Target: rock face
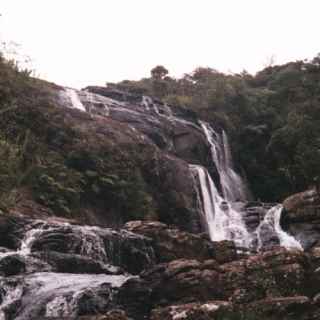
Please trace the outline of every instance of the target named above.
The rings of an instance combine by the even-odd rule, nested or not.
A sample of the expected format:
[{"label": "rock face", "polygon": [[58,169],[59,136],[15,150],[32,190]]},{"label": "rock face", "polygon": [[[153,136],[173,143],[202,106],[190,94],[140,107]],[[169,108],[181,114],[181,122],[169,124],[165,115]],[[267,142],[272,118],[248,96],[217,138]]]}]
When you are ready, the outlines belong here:
[{"label": "rock face", "polygon": [[170,228],[166,225],[162,223],[154,221],[153,222],[141,221],[133,221],[128,223],[123,227],[132,232],[146,236],[153,240],[153,246],[156,257],[158,263],[167,262],[174,260],[185,258],[190,259],[195,259],[199,261],[214,259],[218,262],[221,263],[229,262],[237,259],[237,254],[235,246],[232,241],[227,241],[213,242],[209,240],[207,234],[193,234],[182,231],[176,228]]},{"label": "rock face", "polygon": [[[145,155],[145,159],[141,160],[143,178],[147,184],[146,188],[153,201],[153,206],[157,212],[146,214],[147,218],[155,219],[156,214],[159,221],[169,224],[173,224],[184,230],[195,233],[203,231],[199,217],[199,207],[194,180],[190,173],[190,164],[206,166],[217,183],[217,189],[221,189],[217,165],[213,163],[211,155],[212,143],[209,139],[209,133],[203,128],[208,128],[190,112],[183,109],[167,105],[153,98],[137,94],[131,94],[117,90],[111,87],[88,87],[80,91],[65,88],[55,93],[57,105],[63,107],[65,113],[72,113],[71,118],[86,118],[89,114],[91,125],[89,130],[87,121],[80,121],[71,127],[82,128],[81,132],[89,140],[94,136],[99,135],[99,141],[111,140],[113,144],[121,146],[127,145]],[[220,149],[228,150],[228,145],[226,135],[219,137]],[[108,223],[95,215],[96,221],[89,221],[94,224],[98,222]],[[75,108],[88,112],[77,116]],[[88,130],[92,131],[88,138]],[[109,216],[115,216],[114,211]],[[215,132],[211,134],[221,135]],[[222,143],[226,144],[224,149]],[[233,188],[237,190],[242,188]]]},{"label": "rock face", "polygon": [[180,319],[195,320],[224,319],[228,319],[228,316],[232,316],[231,307],[230,303],[223,301],[208,301],[205,303],[192,303],[179,305],[175,305],[168,307],[160,308],[153,310],[151,316],[151,320],[169,320]]},{"label": "rock face", "polygon": [[214,260],[199,261],[182,259],[173,261],[167,264],[161,264],[153,269],[142,274],[142,278],[148,282],[153,291],[153,298],[157,303],[164,304],[169,304],[165,301],[175,302],[180,301],[207,301],[211,299],[219,300],[223,300],[227,299],[237,304],[249,303],[257,299],[261,300],[270,297],[282,297],[287,296],[302,295],[308,291],[307,282],[307,259],[302,252],[289,252],[280,249],[277,250],[220,265]]},{"label": "rock face", "polygon": [[300,209],[305,207],[319,205],[320,203],[320,198],[319,194],[316,189],[312,189],[301,193],[295,194],[289,197],[283,201],[283,206],[286,211],[291,212],[295,212]]},{"label": "rock face", "polygon": [[319,231],[320,227],[320,198],[319,194],[316,189],[312,189],[307,191],[293,195],[284,200],[283,205],[285,210],[283,218],[283,223],[288,231],[295,236],[296,239],[298,239],[305,249],[309,249],[320,244],[320,235]]},{"label": "rock face", "polygon": [[185,258],[196,259],[200,261],[212,258],[215,256],[213,243],[199,235],[183,232],[177,229],[170,228],[165,224],[158,222],[134,221],[127,224],[123,227],[129,231],[149,237],[153,240],[153,245],[157,260],[158,263],[167,262],[181,258]]},{"label": "rock face", "polygon": [[[320,290],[320,251],[318,246],[307,253],[276,247],[271,250],[252,255],[246,254],[239,255],[232,243],[227,241],[211,242],[202,234],[195,235],[166,225],[156,221],[136,221],[128,222],[123,230],[73,225],[55,220],[46,221],[20,217],[10,217],[2,216],[2,228],[10,227],[12,234],[2,235],[0,258],[0,311],[10,319],[68,318],[68,316],[86,319],[132,319],[136,320],[149,319],[185,319],[200,320],[250,319],[299,320],[318,319],[320,310],[319,298]],[[19,243],[15,251],[6,245],[12,243]],[[30,305],[30,299],[38,302]]]},{"label": "rock face", "polygon": [[[39,220],[34,221],[27,218],[8,216],[3,216],[2,221],[4,225],[10,225],[11,232],[4,235],[0,242],[0,246],[7,247],[7,244],[15,241],[17,253],[24,257],[31,254],[35,258],[46,262],[59,272],[95,273],[116,274],[120,272],[121,268],[132,274],[136,274],[153,265],[155,261],[153,249],[149,238],[124,230],[117,231],[111,229],[67,224],[63,222]],[[7,256],[5,252],[0,269],[7,270],[6,265],[20,265],[19,260],[13,255]],[[110,267],[109,263],[120,268]],[[12,266],[12,272],[17,268]],[[2,271],[6,274],[7,271]]]},{"label": "rock face", "polygon": [[[11,210],[11,216],[0,215],[0,319],[17,320],[49,318],[132,320],[185,319],[203,320],[296,319],[307,320],[319,318],[320,302],[320,247],[318,198],[314,191],[292,197],[284,202],[286,213],[282,222],[311,250],[304,252],[276,247],[280,240],[267,239],[266,251],[251,253],[235,246],[232,241],[211,242],[200,224],[197,192],[189,167],[189,163],[206,166],[213,177],[216,173],[210,155],[210,147],[193,114],[178,108],[171,108],[157,100],[139,95],[131,95],[108,88],[91,87],[81,91],[54,87],[52,97],[53,108],[44,109],[44,120],[49,112],[55,126],[46,131],[45,140],[48,152],[55,153],[51,159],[54,163],[53,167],[39,166],[38,189],[26,190],[24,199]],[[271,205],[257,203],[233,203],[243,215],[243,219],[249,231],[255,231]],[[48,218],[55,214],[74,219]]]}]

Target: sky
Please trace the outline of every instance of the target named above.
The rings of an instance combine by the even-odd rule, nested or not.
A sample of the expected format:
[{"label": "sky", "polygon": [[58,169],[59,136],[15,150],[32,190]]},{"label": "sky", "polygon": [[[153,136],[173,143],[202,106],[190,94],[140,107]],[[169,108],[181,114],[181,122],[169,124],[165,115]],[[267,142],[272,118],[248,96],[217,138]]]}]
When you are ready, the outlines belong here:
[{"label": "sky", "polygon": [[278,64],[313,57],[320,52],[320,17],[320,0],[132,0],[0,0],[0,39],[8,43],[12,41],[18,44],[17,50],[21,56],[26,55],[32,59],[32,67],[38,77],[63,85],[80,88],[90,85],[103,85],[107,82],[115,82],[127,79],[136,80],[150,75],[150,70],[157,65],[164,65],[169,71],[171,76],[178,77],[200,66],[213,68],[225,72],[240,72],[245,69],[253,74],[272,61]]}]

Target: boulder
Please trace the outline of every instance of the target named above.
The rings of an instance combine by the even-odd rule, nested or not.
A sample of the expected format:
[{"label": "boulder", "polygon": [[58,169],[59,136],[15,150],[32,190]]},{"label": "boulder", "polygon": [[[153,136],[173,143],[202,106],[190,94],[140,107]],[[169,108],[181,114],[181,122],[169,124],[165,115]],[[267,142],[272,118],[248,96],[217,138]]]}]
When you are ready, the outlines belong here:
[{"label": "boulder", "polygon": [[231,303],[224,301],[208,301],[204,303],[193,303],[177,305],[173,305],[168,307],[159,308],[152,310],[151,316],[151,320],[174,320],[178,319],[193,320],[199,320],[222,319],[228,319],[228,315],[230,315]]},{"label": "boulder", "polygon": [[239,316],[239,319],[250,319],[273,320],[304,320],[319,319],[320,313],[320,309],[318,305],[305,296],[292,296],[294,297],[270,298],[253,302],[249,304],[242,306],[238,307],[238,310],[235,311],[235,314]]},{"label": "boulder", "polygon": [[12,254],[2,257],[0,257],[0,275],[3,276],[7,277],[17,275],[22,273],[25,272],[26,268],[25,262],[21,258],[18,254]]},{"label": "boulder", "polygon": [[[127,230],[147,237],[153,240],[152,244],[156,257],[158,263],[171,261],[183,258],[190,259],[195,259],[201,261],[209,259],[215,256],[214,244],[203,236],[182,231],[173,227],[171,229],[165,224],[155,221],[132,221],[127,223],[124,227]],[[223,255],[222,251],[227,248],[223,248],[218,255],[224,256]],[[217,249],[216,251],[219,252],[218,245],[216,245]]]},{"label": "boulder", "polygon": [[284,200],[283,202],[283,206],[286,211],[291,212],[296,211],[296,210],[306,206],[320,205],[320,197],[318,192],[315,188],[303,192],[292,195]]},{"label": "boulder", "polygon": [[152,299],[151,301],[152,288],[150,287],[148,282],[138,277],[133,277],[126,281],[119,289],[119,291],[115,298],[116,301],[120,308],[124,310],[129,317],[133,319],[147,319],[152,307]]},{"label": "boulder", "polygon": [[312,189],[291,196],[283,201],[284,211],[282,221],[284,228],[300,242],[305,250],[308,250],[315,246],[320,246],[320,196],[316,189]]},{"label": "boulder", "polygon": [[203,302],[211,300],[228,300],[236,305],[247,304],[257,300],[271,298],[310,294],[310,276],[311,270],[308,256],[299,251],[288,251],[282,248],[277,249],[220,265],[214,260],[208,260],[202,261],[182,259],[160,264],[152,269],[142,273],[141,277],[152,291],[151,297],[153,305],[167,306],[176,303]]},{"label": "boulder", "polygon": [[104,315],[88,316],[83,316],[76,318],[79,320],[129,320],[124,310],[116,309],[108,312]]},{"label": "boulder", "polygon": [[298,295],[305,295],[308,291],[308,273],[310,265],[307,257],[302,251],[288,251],[282,248],[278,248],[264,253],[246,257],[248,258],[224,264],[221,267],[221,281],[224,287],[224,295],[228,297],[230,301],[239,304],[248,303],[256,300],[260,300],[271,297],[282,297]]},{"label": "boulder", "polygon": [[148,286],[153,291],[151,296],[153,305],[161,305],[165,306],[177,302],[206,301],[212,299],[223,299],[225,296],[224,291],[224,285],[220,277],[221,270],[218,264],[215,260],[208,260],[201,262],[194,260],[180,259],[164,264],[159,264],[154,268],[141,274],[142,279],[147,282]]},{"label": "boulder", "polygon": [[48,263],[53,269],[52,271],[64,273],[91,274],[106,274],[115,275],[120,274],[123,272],[120,268],[110,265],[106,265],[99,261],[95,261],[90,258],[75,254],[69,254],[52,251],[47,251],[43,252],[36,252],[32,255]]},{"label": "boulder", "polygon": [[14,249],[14,250],[18,248],[20,243],[19,236],[19,231],[20,227],[24,225],[26,220],[18,216],[4,215],[0,215],[0,246],[5,248]]}]

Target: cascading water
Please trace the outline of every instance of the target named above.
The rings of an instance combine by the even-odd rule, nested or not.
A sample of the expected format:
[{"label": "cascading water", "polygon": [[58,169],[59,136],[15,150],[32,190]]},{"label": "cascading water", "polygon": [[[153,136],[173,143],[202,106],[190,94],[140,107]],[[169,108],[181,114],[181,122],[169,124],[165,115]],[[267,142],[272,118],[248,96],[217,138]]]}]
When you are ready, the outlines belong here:
[{"label": "cascading water", "polygon": [[[211,158],[219,175],[219,188],[215,185],[206,169],[202,167],[190,165],[191,170],[198,180],[199,189],[198,194],[208,231],[212,240],[233,240],[238,247],[244,247],[252,249],[260,249],[265,245],[260,245],[259,236],[267,229],[270,238],[280,239],[281,245],[291,248],[289,242],[284,240],[286,233],[281,230],[280,224],[271,224],[277,227],[272,228],[270,223],[263,222],[255,229],[248,231],[241,212],[234,202],[246,202],[250,197],[249,188],[238,173],[234,169],[231,151],[227,135],[223,130],[219,134],[207,123],[200,120],[198,124],[174,115],[171,108],[164,104],[159,103],[150,97],[143,96],[132,104],[96,94],[86,90],[79,91],[67,88],[62,93],[62,99],[70,101],[66,105],[94,114],[98,114],[122,121],[122,119],[131,123],[131,127],[140,132],[145,130],[144,122],[148,122],[157,127],[163,123],[177,123],[182,126],[190,127],[203,132],[210,146]],[[82,249],[84,253],[98,257],[104,261],[107,254],[97,248],[93,234],[88,228],[86,244]],[[275,215],[272,221],[276,223],[279,212],[271,210],[266,216],[265,220],[271,221],[271,216]],[[166,141],[168,151],[174,149],[173,142],[168,139]]]},{"label": "cascading water", "polygon": [[65,93],[69,98],[71,103],[71,106],[82,111],[86,111],[86,110],[85,106],[82,103],[78,95],[76,90],[70,88],[66,88]]},{"label": "cascading water", "polygon": [[199,180],[200,188],[203,201],[203,208],[205,215],[211,240],[215,241],[228,240],[233,240],[238,247],[249,247],[251,243],[251,237],[246,228],[240,213],[233,209],[231,205],[221,197],[208,172],[205,168],[195,165],[190,165],[192,172],[196,174]]},{"label": "cascading water", "polygon": [[200,124],[207,139],[210,145],[212,159],[214,163],[219,174],[221,187],[223,196],[226,200],[231,201],[244,201],[248,199],[248,189],[240,176],[234,171],[233,167],[232,158],[227,136],[225,132],[223,131],[221,136],[213,130],[210,125],[204,122],[200,121]]},{"label": "cascading water", "polygon": [[223,131],[221,135],[217,134],[207,123],[199,122],[210,145],[212,160],[216,167],[220,180],[222,196],[219,194],[218,190],[210,176],[209,172],[203,167],[195,165],[189,165],[193,174],[198,177],[201,197],[203,215],[206,221],[208,231],[211,239],[215,241],[228,240],[233,240],[237,247],[243,247],[254,250],[260,250],[265,246],[265,242],[277,241],[280,245],[290,249],[294,248],[303,250],[299,242],[282,230],[280,222],[282,207],[278,206],[271,208],[265,215],[264,219],[255,230],[249,232],[242,216],[243,212],[234,208],[234,201],[247,201],[249,192],[247,187],[240,176],[233,169],[232,157],[226,133]]},{"label": "cascading water", "polygon": [[[114,296],[125,281],[146,267],[153,265],[154,261],[153,249],[144,237],[123,230],[117,231],[110,229],[91,226],[72,225],[64,222],[36,220],[17,226],[17,233],[21,239],[20,244],[16,251],[8,251],[0,255],[0,320],[10,320],[41,319],[47,317],[75,317],[81,314],[105,312],[113,302]],[[9,277],[1,276],[4,272],[9,272]]]},{"label": "cascading water", "polygon": [[259,225],[255,232],[258,242],[258,250],[262,249],[266,242],[270,242],[270,238],[274,238],[280,246],[290,249],[294,249],[303,250],[302,246],[296,239],[285,232],[282,228],[280,222],[283,209],[282,205],[278,204],[267,211],[264,218]]}]

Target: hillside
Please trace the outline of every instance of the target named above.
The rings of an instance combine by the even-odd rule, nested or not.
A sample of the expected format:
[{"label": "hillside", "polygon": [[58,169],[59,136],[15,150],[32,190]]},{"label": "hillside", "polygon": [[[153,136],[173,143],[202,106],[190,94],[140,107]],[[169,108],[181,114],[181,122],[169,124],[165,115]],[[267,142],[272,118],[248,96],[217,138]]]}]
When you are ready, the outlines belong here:
[{"label": "hillside", "polygon": [[319,279],[320,258],[319,207],[320,199],[318,186],[320,151],[319,103],[320,59],[265,68],[255,76],[247,74],[227,75],[203,67],[179,80],[169,77],[166,69],[160,66],[152,70],[151,78],[108,85],[104,87],[91,86],[79,91],[31,77],[27,71],[18,70],[15,64],[0,57],[0,319],[9,320],[45,319],[122,320],[162,319],[215,320],[307,320],[320,318]]},{"label": "hillside", "polygon": [[318,56],[310,61],[298,61],[285,64],[266,67],[254,76],[244,71],[240,74],[224,74],[216,70],[208,68],[199,68],[179,79],[172,78],[168,74],[168,70],[161,66],[154,68],[151,72],[151,77],[137,81],[130,81],[126,80],[116,84],[108,84],[122,90],[153,95],[172,105],[177,105],[192,111],[202,118],[226,129],[231,138],[232,149],[239,168],[243,168],[255,197],[270,201],[278,201],[292,193],[302,191],[314,183],[314,179],[320,175],[319,129],[320,69],[320,57]]}]

